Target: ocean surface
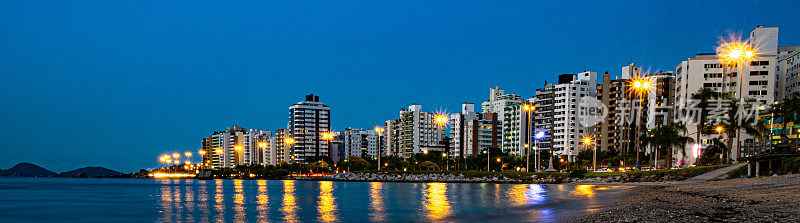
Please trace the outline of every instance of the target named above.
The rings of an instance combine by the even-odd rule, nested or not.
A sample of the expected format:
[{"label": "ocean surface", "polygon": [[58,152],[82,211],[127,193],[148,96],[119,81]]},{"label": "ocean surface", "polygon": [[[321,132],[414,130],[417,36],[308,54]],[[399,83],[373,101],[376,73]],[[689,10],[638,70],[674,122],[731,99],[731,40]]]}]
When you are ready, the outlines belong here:
[{"label": "ocean surface", "polygon": [[410,222],[479,222],[483,221],[526,222],[550,222],[570,219],[582,214],[595,211],[608,206],[625,187],[581,185],[499,184],[483,183],[409,183],[247,180],[141,179],[84,179],[62,178],[0,178],[0,222]]}]

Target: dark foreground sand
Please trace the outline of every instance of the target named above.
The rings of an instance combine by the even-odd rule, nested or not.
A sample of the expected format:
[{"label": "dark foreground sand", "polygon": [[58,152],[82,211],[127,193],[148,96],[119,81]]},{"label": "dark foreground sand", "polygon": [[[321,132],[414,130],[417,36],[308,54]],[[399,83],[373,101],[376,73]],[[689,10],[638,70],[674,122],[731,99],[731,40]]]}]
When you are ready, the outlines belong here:
[{"label": "dark foreground sand", "polygon": [[645,184],[637,186],[622,194],[621,199],[604,210],[571,220],[575,222],[796,222],[800,221],[800,175],[796,174],[791,175],[704,182],[691,184],[678,182],[649,185]]}]

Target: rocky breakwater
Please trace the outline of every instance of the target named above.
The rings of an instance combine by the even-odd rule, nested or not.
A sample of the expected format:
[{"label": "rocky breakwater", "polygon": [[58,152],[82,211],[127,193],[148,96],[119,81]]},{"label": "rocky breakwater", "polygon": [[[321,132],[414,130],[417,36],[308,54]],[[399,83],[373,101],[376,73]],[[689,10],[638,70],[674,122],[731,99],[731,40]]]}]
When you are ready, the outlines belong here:
[{"label": "rocky breakwater", "polygon": [[346,173],[341,173],[325,177],[324,180],[347,181],[370,181],[393,182],[452,182],[475,183],[559,183],[560,180],[551,176],[537,179],[536,176],[526,179],[516,179],[507,177],[500,174],[495,175],[477,176],[466,176],[462,174],[434,173],[373,173],[350,172]]}]

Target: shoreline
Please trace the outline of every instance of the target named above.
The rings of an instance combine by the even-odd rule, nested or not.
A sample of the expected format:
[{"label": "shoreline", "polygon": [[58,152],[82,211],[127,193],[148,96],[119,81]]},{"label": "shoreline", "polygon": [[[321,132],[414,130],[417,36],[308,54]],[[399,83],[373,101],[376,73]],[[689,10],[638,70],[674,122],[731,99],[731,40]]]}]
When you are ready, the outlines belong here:
[{"label": "shoreline", "polygon": [[702,222],[715,221],[738,222],[787,222],[800,221],[800,192],[800,173],[779,176],[733,179],[692,183],[688,182],[677,182],[643,183],[622,193],[617,201],[594,213],[587,214],[567,222]]}]

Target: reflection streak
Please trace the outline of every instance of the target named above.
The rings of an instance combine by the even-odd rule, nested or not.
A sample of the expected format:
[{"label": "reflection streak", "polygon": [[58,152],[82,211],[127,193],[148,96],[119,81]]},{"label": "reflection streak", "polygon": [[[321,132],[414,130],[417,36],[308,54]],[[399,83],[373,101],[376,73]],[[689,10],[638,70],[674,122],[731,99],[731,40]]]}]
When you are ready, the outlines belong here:
[{"label": "reflection streak", "polygon": [[244,222],[246,219],[246,210],[244,206],[245,199],[244,197],[243,190],[242,179],[235,179],[234,182],[234,193],[235,191],[234,198],[234,222]]},{"label": "reflection streak", "polygon": [[337,209],[334,198],[332,194],[333,189],[332,182],[328,181],[320,181],[320,194],[318,200],[317,208],[319,213],[319,217],[318,220],[324,222],[333,222],[337,221],[336,209]]},{"label": "reflection streak", "polygon": [[258,180],[257,183],[258,187],[257,204],[258,202],[257,209],[258,213],[257,220],[259,222],[267,222],[268,220],[268,196],[266,184],[267,184],[266,180]]},{"label": "reflection streak", "polygon": [[225,213],[224,197],[223,190],[223,180],[219,179],[218,179],[216,180],[215,181],[215,193],[214,197],[215,199],[215,203],[214,207],[216,212],[217,212],[217,216],[215,217],[215,221],[220,222],[225,222],[225,217],[224,219]]},{"label": "reflection streak", "polygon": [[281,211],[283,213],[285,222],[298,222],[297,215],[297,210],[298,208],[296,204],[296,199],[294,194],[295,190],[294,185],[294,181],[288,180],[284,180],[283,208],[282,206]]},{"label": "reflection streak", "polygon": [[425,206],[428,211],[428,218],[432,220],[436,220],[444,218],[451,214],[451,207],[446,195],[446,183],[427,183],[428,186],[425,201]]},{"label": "reflection streak", "polygon": [[383,199],[381,192],[383,188],[381,182],[370,182],[370,211],[371,209],[370,217],[370,221],[375,222],[381,222],[385,221],[386,214]]}]

